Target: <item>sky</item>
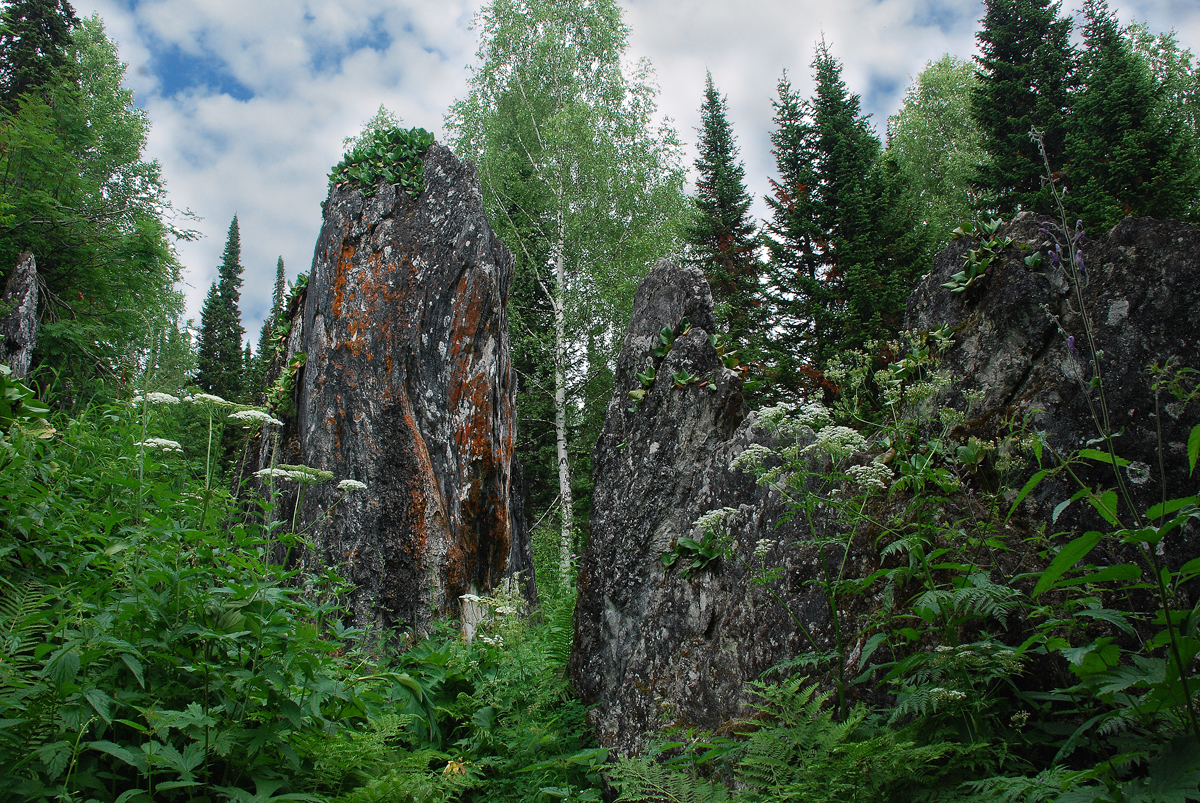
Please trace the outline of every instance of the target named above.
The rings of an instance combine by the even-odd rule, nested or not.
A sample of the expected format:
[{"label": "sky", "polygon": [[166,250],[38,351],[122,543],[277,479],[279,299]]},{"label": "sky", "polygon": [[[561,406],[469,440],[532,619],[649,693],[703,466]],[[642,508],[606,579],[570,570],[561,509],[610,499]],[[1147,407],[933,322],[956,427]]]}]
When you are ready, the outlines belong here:
[{"label": "sky", "polygon": [[[283,257],[289,280],[310,268],[330,169],[342,156],[344,139],[356,134],[382,103],[408,125],[426,128],[444,141],[444,114],[454,100],[465,96],[478,42],[472,23],[481,0],[74,0],[77,15],[99,14],[128,67],[126,84],[152,122],[146,157],[159,160],[173,205],[197,216],[183,224],[202,236],[179,244],[188,316],[195,319],[218,266],[231,218],[238,216],[245,270],[241,307],[248,340],[256,345],[260,324],[269,307],[277,257]],[[926,63],[947,52],[966,59],[975,54],[975,33],[984,8],[979,0],[619,0],[630,32],[629,62],[648,57],[657,74],[660,112],[671,119],[685,146],[686,164],[693,162],[706,69],[723,95],[759,217],[773,168],[769,137],[777,81],[785,68],[797,90],[810,94],[813,51],[822,36],[844,67],[844,79],[881,133],[901,104],[905,89]],[[1155,31],[1174,30],[1181,44],[1200,54],[1200,4],[1192,0],[1109,0],[1123,22],[1144,21]],[[1083,0],[1067,0],[1065,7],[1077,10]]]}]

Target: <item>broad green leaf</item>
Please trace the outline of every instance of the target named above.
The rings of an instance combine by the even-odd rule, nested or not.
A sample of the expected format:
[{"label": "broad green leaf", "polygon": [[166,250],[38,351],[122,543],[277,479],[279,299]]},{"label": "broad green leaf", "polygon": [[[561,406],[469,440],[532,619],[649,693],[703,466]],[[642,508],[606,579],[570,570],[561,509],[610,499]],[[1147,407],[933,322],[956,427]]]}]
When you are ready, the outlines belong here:
[{"label": "broad green leaf", "polygon": [[1037,596],[1055,587],[1057,581],[1067,571],[1090,552],[1098,544],[1103,535],[1098,531],[1090,531],[1071,541],[1058,553],[1044,572],[1035,587],[1032,596]]},{"label": "broad green leaf", "polygon": [[1121,526],[1116,514],[1117,512],[1117,495],[1115,490],[1110,490],[1098,497],[1093,495],[1087,497],[1088,501],[1100,514],[1108,523],[1114,526]]},{"label": "broad green leaf", "polygon": [[1037,486],[1050,472],[1047,468],[1035,473],[1026,483],[1018,494],[1008,512],[1008,517],[1011,517],[1019,505]]},{"label": "broad green leaf", "polygon": [[1187,447],[1187,451],[1190,469],[1189,476],[1194,473],[1200,454],[1200,424],[1197,424],[1192,430],[1189,436]]},{"label": "broad green leaf", "polygon": [[1200,497],[1194,496],[1190,496],[1168,500],[1164,503],[1157,503],[1146,511],[1145,517],[1150,520],[1157,519],[1175,512],[1185,507],[1190,504],[1200,504]]},{"label": "broad green leaf", "polygon": [[1130,461],[1120,457],[1115,457],[1109,453],[1095,449],[1087,448],[1079,450],[1078,454],[1080,457],[1106,463],[1111,465],[1115,461],[1118,466],[1123,467],[1129,465]]}]

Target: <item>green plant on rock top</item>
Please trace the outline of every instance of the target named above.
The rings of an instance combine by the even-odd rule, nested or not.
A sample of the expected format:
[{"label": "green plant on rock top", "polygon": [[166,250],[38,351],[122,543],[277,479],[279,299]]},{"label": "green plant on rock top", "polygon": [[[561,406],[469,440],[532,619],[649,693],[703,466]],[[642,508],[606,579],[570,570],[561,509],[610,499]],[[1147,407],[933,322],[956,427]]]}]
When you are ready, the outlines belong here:
[{"label": "green plant on rock top", "polygon": [[1011,237],[999,238],[995,234],[1004,221],[998,218],[986,223],[974,224],[966,223],[955,229],[951,236],[955,239],[978,236],[980,240],[980,248],[970,249],[964,257],[964,268],[941,286],[955,293],[963,293],[977,286],[990,274],[992,262],[997,258],[1001,250],[1011,245],[1013,241]]},{"label": "green plant on rock top", "polygon": [[373,195],[380,180],[397,185],[412,197],[417,197],[424,190],[422,157],[433,143],[433,135],[424,129],[416,128],[406,130],[395,127],[368,131],[333,169],[329,177],[330,186],[348,181],[359,186],[366,196]]}]

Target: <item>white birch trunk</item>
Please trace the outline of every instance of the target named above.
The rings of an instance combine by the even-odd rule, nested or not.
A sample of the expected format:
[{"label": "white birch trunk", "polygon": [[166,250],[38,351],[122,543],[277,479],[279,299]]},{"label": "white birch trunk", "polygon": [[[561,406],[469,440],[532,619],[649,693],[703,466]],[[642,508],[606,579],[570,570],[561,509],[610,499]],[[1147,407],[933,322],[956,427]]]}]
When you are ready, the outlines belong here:
[{"label": "white birch trunk", "polygon": [[558,216],[558,237],[554,254],[556,281],[553,306],[555,325],[554,361],[555,393],[554,399],[555,413],[556,446],[561,504],[560,571],[564,581],[569,580],[573,542],[573,502],[567,440],[565,363],[566,359],[565,309],[566,291],[566,271],[564,249],[565,230],[561,201]]}]

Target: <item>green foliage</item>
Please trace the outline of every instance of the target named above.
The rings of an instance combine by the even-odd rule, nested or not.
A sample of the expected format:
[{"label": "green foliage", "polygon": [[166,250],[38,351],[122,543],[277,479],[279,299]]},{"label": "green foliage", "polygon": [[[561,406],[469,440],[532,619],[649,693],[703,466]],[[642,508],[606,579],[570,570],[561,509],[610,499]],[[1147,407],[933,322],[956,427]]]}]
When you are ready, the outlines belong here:
[{"label": "green foliage", "polygon": [[11,111],[15,109],[22,94],[40,89],[64,77],[63,72],[70,62],[71,30],[79,23],[70,4],[64,0],[15,0],[5,5],[0,21],[0,105]]},{"label": "green foliage", "polygon": [[995,234],[1004,221],[997,218],[988,223],[967,223],[955,229],[951,236],[956,238],[978,236],[980,241],[979,248],[969,250],[964,256],[964,265],[963,270],[951,276],[950,281],[941,285],[954,293],[964,293],[981,285],[983,280],[989,276],[992,261],[997,258],[1002,250],[1012,244],[1012,237],[999,237]]},{"label": "green foliage", "polygon": [[0,437],[5,436],[15,427],[29,433],[36,433],[48,436],[54,433],[47,423],[49,407],[39,401],[34,393],[22,383],[12,377],[12,369],[7,365],[0,363]]},{"label": "green foliage", "polygon": [[[520,597],[474,598],[488,614],[474,625],[474,639],[466,644],[450,625],[407,651],[384,658],[378,636],[344,626],[346,584],[334,573],[302,575],[271,562],[273,542],[300,543],[322,520],[288,529],[271,523],[270,500],[248,512],[193,471],[165,429],[181,401],[158,393],[137,404],[95,409],[78,418],[57,420],[61,433],[47,439],[14,426],[0,448],[0,784],[14,801],[69,800],[410,800],[424,801],[569,799],[598,800],[598,771],[607,755],[584,742],[582,705],[572,699],[562,673],[569,647],[573,596],[550,605],[539,622],[519,617]],[[275,466],[276,481],[327,481],[328,475],[302,466]],[[222,417],[234,408],[199,399],[210,412]]]},{"label": "green foliage", "polygon": [[[73,405],[90,395],[96,376],[117,377],[140,372],[151,353],[163,354],[155,341],[167,327],[176,325],[183,298],[174,288],[179,273],[171,241],[192,236],[166,222],[173,214],[163,188],[159,166],[142,158],[149,123],[144,112],[133,106],[132,92],[121,87],[125,69],[97,16],[79,22],[71,32],[69,55],[56,80],[40,91],[22,95],[0,112],[0,262],[0,275],[9,273],[22,251],[34,252],[42,287],[39,314],[41,324],[31,379],[41,385],[56,384],[56,403]],[[26,3],[7,6],[7,10],[51,4]]]},{"label": "green foliage", "polygon": [[230,224],[218,278],[211,286],[201,312],[201,326],[197,359],[198,365],[196,383],[204,391],[232,401],[240,400],[243,393],[244,367],[242,339],[244,332],[240,319],[239,301],[244,267],[240,264],[241,248],[238,221],[236,214]]},{"label": "green foliage", "polygon": [[894,161],[906,190],[906,202],[916,205],[919,223],[930,232],[930,247],[934,253],[948,244],[945,234],[959,221],[971,217],[979,200],[971,183],[978,166],[988,159],[982,144],[982,136],[971,113],[971,96],[978,81],[973,65],[948,54],[938,60],[927,63],[906,92],[901,109],[887,121],[887,158]]},{"label": "green foliage", "polygon": [[832,389],[820,371],[836,353],[897,332],[908,293],[915,282],[924,249],[924,232],[905,216],[912,211],[902,201],[901,179],[894,166],[881,159],[880,145],[861,110],[859,97],[848,90],[842,78],[842,66],[822,42],[813,59],[817,90],[809,101],[799,99],[785,76],[780,82],[776,108],[775,157],[780,176],[768,201],[774,217],[766,228],[772,258],[769,296],[781,336],[772,340],[766,373],[773,381],[769,392],[776,397],[794,398]]},{"label": "green foliage", "polygon": [[435,139],[429,131],[417,128],[381,127],[371,128],[368,123],[368,128],[344,157],[332,170],[329,177],[330,186],[346,182],[355,184],[368,196],[373,195],[380,180],[398,185],[411,197],[416,198],[424,190],[422,158]]},{"label": "green foliage", "polygon": [[1072,113],[1066,141],[1067,172],[1073,206],[1088,227],[1106,230],[1127,215],[1162,218],[1184,218],[1197,199],[1200,188],[1200,171],[1194,131],[1172,119],[1163,100],[1168,86],[1155,80],[1145,59],[1137,53],[1104,0],[1088,0],[1084,4],[1084,46],[1079,65],[1080,90],[1072,99]]},{"label": "green foliage", "polygon": [[1064,162],[1067,117],[1075,80],[1075,52],[1070,42],[1072,20],[1060,16],[1060,4],[1051,0],[990,0],[977,38],[979,42],[978,79],[971,96],[972,113],[983,136],[983,147],[991,159],[981,164],[975,180],[989,212],[1010,215],[1024,209],[1049,214],[1054,206],[1049,193],[1042,183],[1042,163],[1037,147],[1027,136],[1032,126],[1045,132],[1045,144],[1056,171]]}]

